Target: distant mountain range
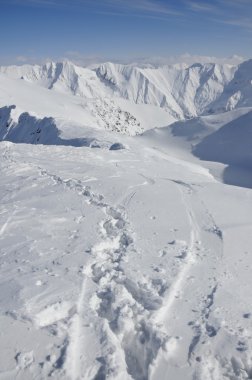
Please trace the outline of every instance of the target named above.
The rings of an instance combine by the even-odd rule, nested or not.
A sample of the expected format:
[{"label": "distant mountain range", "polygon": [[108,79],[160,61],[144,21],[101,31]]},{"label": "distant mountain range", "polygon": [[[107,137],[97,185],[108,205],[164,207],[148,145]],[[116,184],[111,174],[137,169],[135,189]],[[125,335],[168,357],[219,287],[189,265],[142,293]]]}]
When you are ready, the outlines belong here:
[{"label": "distant mountain range", "polygon": [[156,67],[149,65],[138,66],[107,63],[103,64],[94,69],[79,67],[68,61],[59,63],[52,62],[41,66],[32,65],[0,67],[0,72],[12,78],[20,79],[54,90],[69,93],[90,99],[106,97],[110,98],[115,96],[132,101],[138,104],[149,104],[161,107],[177,119],[192,117],[208,113],[230,110],[237,107],[252,106],[252,60],[244,62],[237,66],[226,64],[195,64],[188,66],[184,64]]},{"label": "distant mountain range", "polygon": [[[0,135],[1,139],[7,139],[18,135],[13,132],[23,124],[24,116],[19,120],[20,115],[27,113],[35,120],[41,120],[45,117],[52,118],[52,122],[56,129],[54,136],[71,139],[86,137],[86,130],[82,133],[83,127],[124,133],[130,135],[140,134],[149,129],[166,126],[178,121],[213,114],[221,113],[244,107],[252,107],[252,59],[237,65],[209,63],[204,64],[196,63],[190,66],[185,64],[176,64],[156,67],[148,64],[138,65],[126,65],[111,63],[106,63],[88,68],[79,67],[68,61],[56,63],[52,62],[40,66],[36,65],[10,66],[0,67],[0,107],[2,107],[0,123],[1,130]],[[6,106],[9,107],[9,116],[6,120]],[[55,137],[50,143],[58,143]],[[69,129],[70,124],[76,126]]]}]

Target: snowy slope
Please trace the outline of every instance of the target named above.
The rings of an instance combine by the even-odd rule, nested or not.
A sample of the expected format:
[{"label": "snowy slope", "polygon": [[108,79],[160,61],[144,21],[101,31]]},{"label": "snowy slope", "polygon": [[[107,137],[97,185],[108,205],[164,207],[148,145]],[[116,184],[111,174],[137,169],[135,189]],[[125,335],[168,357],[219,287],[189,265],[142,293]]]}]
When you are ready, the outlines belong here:
[{"label": "snowy slope", "polygon": [[147,104],[156,107],[157,116],[159,107],[167,113],[167,123],[177,120],[194,117],[199,115],[227,111],[239,107],[252,106],[251,83],[251,75],[252,59],[237,66],[225,64],[194,64],[190,66],[182,65],[177,65],[154,67],[150,65],[142,66],[126,65],[110,63],[103,64],[93,69],[79,67],[70,62],[55,63],[51,62],[41,66],[31,66],[27,65],[21,66],[0,67],[0,72],[11,78],[23,80],[54,91],[77,96],[88,100],[95,99],[117,102],[118,98],[129,100],[128,104],[129,108],[134,104]]},{"label": "snowy slope", "polygon": [[16,106],[9,106],[0,108],[0,140],[10,141],[16,143],[55,145],[69,145],[77,147],[84,146],[89,146],[98,148],[110,148],[117,140],[116,136],[109,133],[105,133],[93,128],[84,127],[83,125],[62,120],[55,119],[51,117],[38,118],[29,114],[28,112],[22,112],[17,109]]},{"label": "snowy slope", "polygon": [[252,59],[239,65],[235,73],[234,77],[228,84],[225,88],[225,90],[221,96],[213,106],[216,111],[228,111],[234,109],[234,108],[250,106],[252,105]]},{"label": "snowy slope", "polygon": [[225,64],[197,64],[187,67],[173,65],[154,68],[153,67],[145,68],[108,63],[101,66],[97,69],[97,74],[101,78],[120,96],[138,103],[153,104],[164,109],[177,119],[181,119],[193,117],[203,114],[223,112],[231,110],[235,108],[252,106],[251,84],[252,76],[252,59],[237,66]]},{"label": "snowy slope", "polygon": [[229,65],[205,64],[206,65],[197,64],[184,68],[178,68],[175,66],[167,66],[156,68],[139,68],[130,66],[118,65],[109,63],[101,66],[97,71],[98,75],[113,88],[121,96],[138,103],[154,104],[165,109],[177,119],[195,116],[207,111],[208,106],[221,95],[226,84],[232,79],[235,68]]},{"label": "snowy slope", "polygon": [[173,65],[155,68],[151,67],[136,67],[133,65],[123,65],[110,63],[104,64],[93,70],[76,66],[70,62],[56,63],[51,62],[41,66],[32,66],[26,65],[19,67],[12,66],[0,68],[0,72],[16,79],[21,78],[26,81],[57,91],[71,93],[88,99],[109,97],[110,99],[114,95],[127,99],[137,104],[148,104],[163,108],[167,112],[176,119],[194,116],[203,113],[211,103],[218,98],[223,91],[225,85],[230,82],[236,69],[235,67],[228,65],[206,64],[205,65],[197,64],[189,67]]},{"label": "snowy slope", "polygon": [[0,208],[1,290],[0,315],[2,330],[1,337],[0,378],[7,379],[19,378],[27,380],[37,378],[74,379],[136,379],[219,380],[248,379],[251,372],[251,266],[252,190],[225,185],[215,179],[203,165],[188,153],[186,160],[171,149],[172,141],[166,150],[154,140],[134,139],[122,136],[121,141],[129,146],[128,150],[115,151],[65,147],[15,145],[5,142],[1,143],[1,204]]},{"label": "snowy slope", "polygon": [[[0,298],[0,380],[27,380],[52,378],[61,380],[248,380],[252,373],[252,299],[251,290],[252,204],[251,155],[252,107],[250,96],[250,61],[239,66],[201,65],[153,68],[107,64],[91,70],[79,68],[70,63],[1,68],[0,79]],[[232,110],[226,106],[235,87],[240,89],[242,96]]]},{"label": "snowy slope", "polygon": [[88,98],[104,97],[110,95],[108,91],[100,81],[92,70],[83,68],[76,66],[70,62],[66,61],[57,63],[51,62],[41,66],[36,65],[12,66],[2,67],[0,71],[10,77],[16,79],[21,79],[50,89],[54,89],[61,92],[66,92],[82,96]]},{"label": "snowy slope", "polygon": [[[132,135],[139,134],[145,130],[153,127],[153,119],[156,127],[167,125],[176,120],[160,108],[143,105],[137,105],[126,100],[107,97],[103,97],[102,92],[98,92],[97,97],[79,96],[71,92],[67,85],[62,86],[56,90],[48,89],[44,81],[42,86],[40,81],[29,82],[15,77],[16,74],[22,74],[18,71],[13,74],[13,68],[10,68],[10,73],[4,73],[0,74],[0,107],[10,106],[14,105],[23,112],[27,112],[32,115],[41,118],[47,116],[77,124],[84,127],[104,129]],[[74,133],[73,138],[78,137]],[[27,70],[27,67],[22,68]]]},{"label": "snowy slope", "polygon": [[[142,137],[148,144],[157,144],[159,150],[172,150],[174,157],[183,157],[183,159],[193,161],[189,152],[200,159],[206,161],[203,165],[209,168],[210,172],[218,178],[228,184],[247,187],[252,187],[251,167],[252,161],[251,151],[252,131],[252,107],[243,107],[228,112],[206,116],[202,116],[188,120],[180,121],[175,123],[170,126],[148,131]],[[224,165],[216,165],[216,163],[226,164]]]},{"label": "snowy slope", "polygon": [[216,131],[203,139],[194,149],[195,154],[202,159],[210,161],[221,162],[227,164],[238,165],[252,169],[252,152],[251,148],[252,138],[252,110],[244,115],[237,118],[226,124]]}]

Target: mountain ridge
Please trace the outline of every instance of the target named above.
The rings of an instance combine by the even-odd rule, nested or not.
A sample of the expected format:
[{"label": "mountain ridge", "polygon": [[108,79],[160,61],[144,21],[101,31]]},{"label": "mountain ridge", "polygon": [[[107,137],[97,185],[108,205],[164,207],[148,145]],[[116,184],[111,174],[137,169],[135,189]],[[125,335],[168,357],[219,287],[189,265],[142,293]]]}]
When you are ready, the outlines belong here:
[{"label": "mountain ridge", "polygon": [[167,65],[156,67],[140,67],[132,65],[125,65],[109,62],[100,65],[96,68],[92,69],[77,66],[69,61],[47,63],[43,65],[5,66],[0,67],[0,72],[15,79],[21,79],[60,92],[67,92],[87,99],[108,98],[119,98],[129,100],[136,104],[148,104],[162,108],[169,114],[177,120],[185,119],[205,114],[227,111],[236,107],[252,106],[252,87],[243,78],[247,76],[252,79],[248,71],[252,66],[252,59],[237,65],[210,63],[198,63],[188,66]]}]

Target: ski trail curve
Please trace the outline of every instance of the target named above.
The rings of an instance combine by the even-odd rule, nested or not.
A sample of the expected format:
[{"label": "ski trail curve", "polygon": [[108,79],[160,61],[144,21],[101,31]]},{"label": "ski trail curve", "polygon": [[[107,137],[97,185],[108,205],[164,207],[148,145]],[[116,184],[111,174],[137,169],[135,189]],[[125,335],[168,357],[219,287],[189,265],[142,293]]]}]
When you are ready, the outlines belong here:
[{"label": "ski trail curve", "polygon": [[[184,190],[181,189],[181,184],[177,184],[178,189],[181,195],[181,198],[185,208],[189,223],[190,231],[190,240],[185,260],[182,268],[179,272],[176,278],[173,282],[168,292],[167,298],[164,300],[164,304],[153,316],[154,321],[157,323],[163,323],[165,319],[166,319],[173,304],[181,290],[182,290],[188,274],[191,268],[196,262],[196,252],[198,252],[200,244],[200,229],[194,214],[189,204],[186,200]],[[189,193],[192,191],[188,184],[186,186]]]},{"label": "ski trail curve", "polygon": [[[167,354],[158,357],[153,369],[153,373],[157,372],[159,377],[158,366],[162,361],[167,369],[166,377],[173,376],[173,366],[175,366],[178,376],[186,376],[187,367],[190,368],[194,360],[201,361],[200,355],[201,343],[204,343],[218,334],[218,330],[211,320],[211,314],[214,306],[215,296],[218,290],[217,271],[218,264],[221,271],[220,261],[221,261],[223,254],[222,232],[215,222],[213,217],[198,194],[193,185],[181,181],[171,180],[178,187],[187,215],[190,232],[190,237],[188,246],[185,257],[183,255],[181,267],[174,279],[163,300],[163,306],[152,314],[153,321],[163,327],[163,329],[168,334],[170,342],[167,346]],[[170,363],[169,355],[172,355],[173,358]]]},{"label": "ski trail curve", "polygon": [[71,319],[69,337],[69,345],[67,351],[67,355],[65,363],[66,372],[71,375],[71,379],[76,379],[76,380],[81,378],[81,363],[83,352],[82,354],[81,339],[83,338],[82,333],[82,318],[85,311],[85,297],[86,279],[85,277],[81,285],[81,289],[76,305],[76,312]]},{"label": "ski trail curve", "polygon": [[6,221],[3,225],[0,230],[0,237],[3,236],[10,222],[14,216],[16,211],[15,209],[9,217],[8,217]]}]

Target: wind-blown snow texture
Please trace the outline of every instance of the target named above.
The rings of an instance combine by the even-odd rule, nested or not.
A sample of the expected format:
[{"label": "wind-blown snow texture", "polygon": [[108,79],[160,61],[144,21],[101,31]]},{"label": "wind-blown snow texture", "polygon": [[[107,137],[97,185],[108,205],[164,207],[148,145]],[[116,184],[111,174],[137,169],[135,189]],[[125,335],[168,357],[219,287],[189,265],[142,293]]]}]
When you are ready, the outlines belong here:
[{"label": "wind-blown snow texture", "polygon": [[252,296],[251,292],[252,222],[251,137],[252,124],[252,61],[236,66],[211,64],[187,66],[182,65],[154,68],[150,66],[136,67],[108,63],[93,70],[77,67],[68,62],[41,66],[4,67],[0,69],[0,295],[0,379],[15,379],[112,380],[243,380],[252,378]]}]

